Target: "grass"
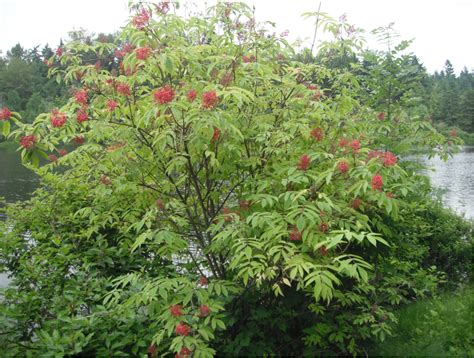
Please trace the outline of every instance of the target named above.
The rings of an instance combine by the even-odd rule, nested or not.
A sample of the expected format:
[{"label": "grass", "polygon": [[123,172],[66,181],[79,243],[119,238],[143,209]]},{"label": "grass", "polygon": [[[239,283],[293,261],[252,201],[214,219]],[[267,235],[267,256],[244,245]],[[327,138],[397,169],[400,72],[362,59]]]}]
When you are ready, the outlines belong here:
[{"label": "grass", "polygon": [[377,346],[370,356],[433,357],[474,357],[474,336],[473,323],[474,301],[474,288],[470,287],[456,293],[446,293],[436,298],[422,300],[401,309],[396,313],[399,321],[393,336]]}]

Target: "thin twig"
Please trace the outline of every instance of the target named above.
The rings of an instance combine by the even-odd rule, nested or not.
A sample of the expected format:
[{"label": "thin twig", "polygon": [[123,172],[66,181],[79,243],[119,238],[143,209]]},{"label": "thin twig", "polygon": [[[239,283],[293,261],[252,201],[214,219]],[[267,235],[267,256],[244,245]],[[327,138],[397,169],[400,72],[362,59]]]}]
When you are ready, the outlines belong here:
[{"label": "thin twig", "polygon": [[311,48],[311,54],[313,54],[313,49],[315,44],[317,33],[319,21],[320,15],[321,4],[322,2],[320,1],[318,9],[318,13],[316,21],[314,34],[312,43]]}]

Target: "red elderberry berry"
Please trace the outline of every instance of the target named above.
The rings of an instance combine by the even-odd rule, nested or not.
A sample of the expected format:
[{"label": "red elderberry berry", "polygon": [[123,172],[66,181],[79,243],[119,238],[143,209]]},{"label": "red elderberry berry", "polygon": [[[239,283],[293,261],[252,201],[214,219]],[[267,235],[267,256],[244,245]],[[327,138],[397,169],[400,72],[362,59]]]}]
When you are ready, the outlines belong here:
[{"label": "red elderberry berry", "polygon": [[309,165],[310,165],[311,159],[308,155],[305,154],[300,157],[298,162],[297,167],[300,170],[304,170],[304,171],[308,169]]},{"label": "red elderberry berry", "polygon": [[59,46],[56,50],[56,52],[55,52],[58,57],[61,57],[63,54],[63,49],[60,47]]},{"label": "red elderberry berry", "polygon": [[118,83],[116,86],[117,92],[125,96],[129,96],[131,95],[130,86],[129,88],[128,84],[122,83]]},{"label": "red elderberry berry", "polygon": [[384,112],[380,112],[380,114],[379,112],[377,116],[378,120],[379,120],[383,121],[385,118],[386,114]]},{"label": "red elderberry berry", "polygon": [[133,18],[132,22],[135,27],[140,30],[146,27],[148,24],[150,20],[151,16],[151,12],[143,8],[142,8],[140,12]]},{"label": "red elderberry berry", "polygon": [[158,198],[160,199],[157,199],[155,203],[158,209],[163,210],[165,209],[165,204],[162,199]]},{"label": "red elderberry berry", "polygon": [[348,145],[352,148],[352,149],[354,153],[358,153],[358,150],[359,152],[361,146],[359,140],[355,139]]},{"label": "red elderberry berry", "polygon": [[170,312],[172,316],[177,317],[181,316],[183,314],[182,310],[182,306],[177,304],[176,305],[172,305],[170,308]]},{"label": "red elderberry berry", "polygon": [[451,129],[449,133],[451,137],[457,137],[458,135],[457,130],[453,128],[454,129]]},{"label": "red elderberry berry", "polygon": [[326,223],[324,222],[319,225],[319,230],[324,233],[328,232],[329,228],[329,225]]},{"label": "red elderberry berry", "polygon": [[54,127],[61,127],[65,124],[66,120],[66,115],[62,113],[57,110],[53,110],[50,117],[51,119],[51,125]]},{"label": "red elderberry berry", "polygon": [[240,200],[239,202],[239,206],[241,210],[245,211],[248,210],[250,206],[250,202],[246,200]]},{"label": "red elderberry berry", "polygon": [[100,179],[100,182],[104,185],[110,185],[111,183],[111,181],[109,177],[105,175],[102,175]]},{"label": "red elderberry berry", "polygon": [[203,286],[209,285],[208,284],[208,279],[204,276],[200,276],[199,280],[199,284]]},{"label": "red elderberry berry", "polygon": [[146,60],[151,54],[151,49],[148,47],[140,47],[142,48],[138,48],[135,50],[136,58],[139,60]]},{"label": "red elderberry berry", "polygon": [[68,153],[66,149],[60,149],[59,148],[58,153],[61,157],[66,155]]},{"label": "red elderberry berry", "polygon": [[169,2],[167,1],[163,1],[158,4],[155,5],[155,8],[157,12],[162,14],[165,15],[169,10]]},{"label": "red elderberry berry", "polygon": [[187,347],[183,347],[180,351],[180,352],[175,355],[175,358],[188,358],[193,353]]},{"label": "red elderberry berry", "polygon": [[88,120],[88,116],[87,113],[84,109],[80,109],[77,113],[76,116],[77,121],[80,123],[84,122]]},{"label": "red elderberry berry", "polygon": [[327,256],[328,252],[328,250],[324,245],[319,248],[319,252],[322,254],[320,255]]},{"label": "red elderberry berry", "polygon": [[117,102],[116,102],[113,100],[108,100],[107,103],[107,107],[110,112],[114,111],[118,106]]},{"label": "red elderberry berry", "polygon": [[337,165],[337,167],[341,173],[346,173],[349,169],[349,163],[345,160],[341,160]]},{"label": "red elderberry berry", "polygon": [[315,140],[320,141],[324,138],[324,131],[320,128],[314,128],[311,132],[310,134]]},{"label": "red elderberry berry", "polygon": [[162,105],[171,102],[174,98],[175,94],[173,90],[170,86],[165,86],[160,88],[154,93],[154,97],[155,101]]},{"label": "red elderberry berry", "polygon": [[193,89],[192,89],[187,92],[186,96],[189,102],[193,102],[196,98],[197,96],[197,92]]},{"label": "red elderberry berry", "polygon": [[388,151],[384,153],[382,160],[383,160],[383,164],[388,167],[393,166],[397,163],[397,158],[392,152]]},{"label": "red elderberry berry", "polygon": [[201,304],[200,309],[199,317],[204,318],[202,317],[207,317],[210,313],[210,308],[206,305],[202,305]]},{"label": "red elderberry berry", "polygon": [[50,154],[49,156],[48,154],[48,159],[52,162],[58,161],[56,160],[58,159],[56,155],[52,154]]},{"label": "red elderberry berry", "polygon": [[11,117],[12,113],[11,112],[7,107],[3,107],[0,111],[0,121],[3,120],[7,120]]},{"label": "red elderberry berry", "polygon": [[220,135],[220,131],[219,128],[214,128],[212,140],[214,142],[218,140]]},{"label": "red elderberry berry", "polygon": [[359,209],[361,204],[362,204],[362,200],[359,198],[355,198],[352,202],[351,204],[352,208],[356,209],[357,210]]},{"label": "red elderberry berry", "polygon": [[157,355],[157,348],[155,344],[152,344],[148,346],[147,353],[152,357],[156,357]]},{"label": "red elderberry berry", "polygon": [[219,83],[223,86],[225,87],[229,85],[233,80],[233,76],[231,72],[228,72],[224,74]]},{"label": "red elderberry berry", "polygon": [[203,108],[208,109],[214,108],[217,105],[218,101],[218,97],[215,91],[206,91],[208,92],[204,92],[201,99]]},{"label": "red elderberry berry", "polygon": [[84,144],[85,142],[85,138],[82,136],[75,136],[73,140],[75,144],[80,145]]},{"label": "red elderberry berry", "polygon": [[348,144],[348,140],[345,138],[341,138],[339,141],[338,146],[342,148],[346,146]]},{"label": "red elderberry berry", "polygon": [[371,150],[370,152],[369,150],[368,156],[368,160],[370,160],[374,158],[379,158],[383,153],[377,150]]},{"label": "red elderberry berry", "polygon": [[188,336],[190,332],[190,327],[187,325],[183,323],[178,323],[175,328],[175,332],[177,335],[184,336]]},{"label": "red elderberry berry", "polygon": [[311,98],[315,101],[319,101],[321,97],[321,93],[320,91],[316,91],[312,96]]},{"label": "red elderberry berry", "polygon": [[88,94],[87,90],[83,89],[75,92],[74,96],[77,103],[83,105],[87,103],[88,98]]},{"label": "red elderberry berry", "polygon": [[290,241],[301,241],[302,237],[302,235],[300,231],[298,229],[294,228],[290,233]]},{"label": "red elderberry berry", "polygon": [[377,174],[373,176],[371,182],[373,191],[374,190],[381,190],[381,189],[383,185],[383,180],[381,175],[379,174]]},{"label": "red elderberry berry", "polygon": [[33,135],[26,135],[28,136],[23,136],[20,141],[20,145],[24,148],[27,149],[31,149],[33,148],[36,141],[36,137]]}]

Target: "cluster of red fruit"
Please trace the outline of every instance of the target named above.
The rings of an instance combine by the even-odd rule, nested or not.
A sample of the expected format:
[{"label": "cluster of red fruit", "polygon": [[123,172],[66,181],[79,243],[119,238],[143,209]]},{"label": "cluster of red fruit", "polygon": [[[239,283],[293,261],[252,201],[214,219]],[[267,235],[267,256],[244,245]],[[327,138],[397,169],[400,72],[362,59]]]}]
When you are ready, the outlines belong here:
[{"label": "cluster of red fruit", "polygon": [[311,98],[316,101],[319,101],[321,96],[321,91],[319,91],[317,86],[313,85],[306,85],[306,88],[309,90],[313,91]]},{"label": "cluster of red fruit", "polygon": [[146,60],[151,54],[151,49],[148,47],[140,47],[142,48],[138,48],[135,50],[136,58],[139,60]]},{"label": "cluster of red fruit", "polygon": [[127,54],[132,52],[135,48],[135,46],[131,44],[127,43],[123,45],[121,49],[116,49],[114,53],[116,58],[122,58]]},{"label": "cluster of red fruit", "polygon": [[7,120],[11,117],[12,113],[11,112],[7,107],[2,107],[4,108],[0,109],[0,120]]},{"label": "cluster of red fruit", "polygon": [[256,57],[253,55],[248,55],[250,56],[245,55],[242,57],[242,61],[245,63],[256,62]]},{"label": "cluster of red fruit", "polygon": [[134,26],[138,29],[143,29],[148,25],[151,18],[151,12],[143,8],[142,8],[140,12],[133,18],[132,22]]},{"label": "cluster of red fruit", "polygon": [[51,125],[56,128],[64,126],[65,123],[67,118],[66,114],[63,113],[56,109],[53,109],[50,116],[51,121]]},{"label": "cluster of red fruit", "polygon": [[20,143],[21,146],[26,149],[32,149],[36,141],[36,137],[33,135],[28,135],[21,138]]},{"label": "cluster of red fruit", "polygon": [[394,166],[397,162],[397,157],[392,152],[388,151],[384,152],[375,150],[368,152],[368,159],[379,158],[385,166],[390,167],[390,166]]},{"label": "cluster of red fruit", "polygon": [[[163,86],[157,90],[154,94],[154,101],[161,105],[169,103],[173,101],[176,95],[173,89],[169,86]],[[217,104],[219,99],[217,95],[216,91],[212,90],[211,91],[207,91],[202,94],[201,99],[202,107],[208,109],[214,108]],[[189,102],[194,102],[197,96],[197,93],[193,88],[186,93],[186,96]]]}]

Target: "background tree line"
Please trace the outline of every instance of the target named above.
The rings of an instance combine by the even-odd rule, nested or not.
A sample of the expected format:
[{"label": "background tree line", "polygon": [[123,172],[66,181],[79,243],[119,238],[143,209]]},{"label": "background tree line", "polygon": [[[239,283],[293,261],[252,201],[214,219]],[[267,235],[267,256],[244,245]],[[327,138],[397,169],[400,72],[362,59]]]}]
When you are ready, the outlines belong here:
[{"label": "background tree line", "polygon": [[[42,49],[40,45],[27,49],[18,44],[14,46],[4,55],[0,54],[0,108],[7,107],[13,111],[19,112],[25,122],[31,123],[37,115],[63,105],[71,94],[72,89],[62,83],[58,83],[54,77],[48,77],[48,61],[54,54],[57,49],[63,47],[62,40],[55,48],[51,48],[47,43]],[[106,41],[113,41],[115,35],[95,34],[90,34],[84,29],[68,32],[68,41],[75,41],[90,45],[94,40]],[[85,58],[89,63],[95,63],[97,59],[92,58]]]},{"label": "background tree line", "polygon": [[[372,72],[368,79],[379,79],[378,84],[372,83],[373,90],[390,90],[392,84],[383,84],[383,80],[397,81],[403,84],[402,89],[387,95],[388,100],[398,101],[404,96],[417,103],[419,114],[428,114],[438,126],[447,128],[456,127],[470,133],[474,132],[474,72],[464,67],[458,76],[450,61],[446,60],[444,67],[440,72],[436,71],[432,74],[428,73],[417,57],[412,54],[403,57],[402,63],[393,63],[389,56],[384,58],[377,53],[368,51],[362,60],[349,56],[341,64],[341,56],[337,56],[337,63],[331,63],[335,67],[349,65],[360,60],[363,71]],[[42,48],[36,46],[30,49],[25,49],[19,43],[7,51],[5,56],[0,56],[0,107],[6,106],[20,113],[27,122],[32,122],[37,115],[63,104],[70,91],[64,84],[58,84],[54,78],[48,78],[48,68],[47,61],[54,53],[53,49],[47,45]],[[83,30],[69,33],[71,39],[87,43],[94,40]],[[113,35],[107,35],[100,34],[95,39],[102,37],[113,38]],[[323,61],[322,56],[317,56],[315,61]],[[374,72],[378,72],[379,76],[373,76]],[[365,92],[370,96],[372,91]],[[406,45],[402,41],[401,46]]]}]

